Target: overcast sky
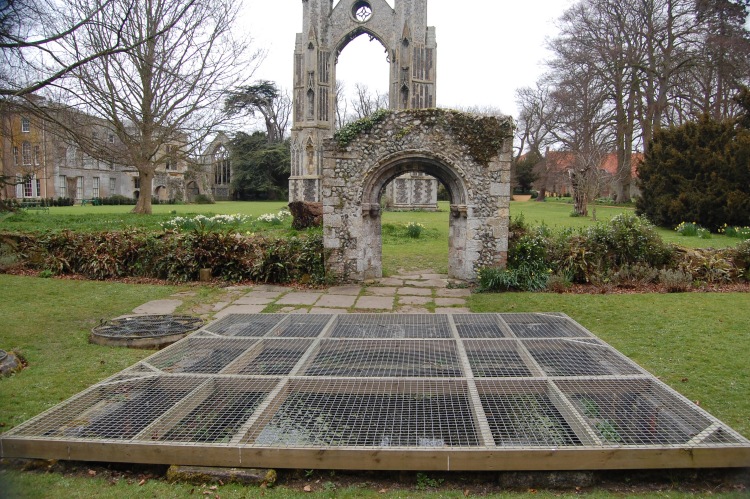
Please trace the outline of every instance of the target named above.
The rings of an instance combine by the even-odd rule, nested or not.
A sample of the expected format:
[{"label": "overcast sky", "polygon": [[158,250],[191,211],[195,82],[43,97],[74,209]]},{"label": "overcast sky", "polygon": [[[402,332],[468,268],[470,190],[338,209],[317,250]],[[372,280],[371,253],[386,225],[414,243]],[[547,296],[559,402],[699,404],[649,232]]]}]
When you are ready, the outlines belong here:
[{"label": "overcast sky", "polygon": [[[544,41],[557,33],[554,22],[574,0],[530,0],[520,1],[498,0],[428,0],[428,25],[436,27],[438,48],[437,102],[440,107],[492,106],[507,114],[516,114],[514,93],[516,88],[533,85],[543,71],[542,63],[548,56]],[[287,89],[291,87],[295,34],[302,31],[302,0],[245,0],[243,22],[253,39],[253,47],[266,49],[268,55],[255,74],[255,79],[269,79]],[[341,53],[337,70],[337,79],[344,81],[347,88],[353,88],[356,82],[366,83],[372,90],[388,91],[388,68],[383,47],[376,41],[370,42],[368,36],[360,36]]]}]

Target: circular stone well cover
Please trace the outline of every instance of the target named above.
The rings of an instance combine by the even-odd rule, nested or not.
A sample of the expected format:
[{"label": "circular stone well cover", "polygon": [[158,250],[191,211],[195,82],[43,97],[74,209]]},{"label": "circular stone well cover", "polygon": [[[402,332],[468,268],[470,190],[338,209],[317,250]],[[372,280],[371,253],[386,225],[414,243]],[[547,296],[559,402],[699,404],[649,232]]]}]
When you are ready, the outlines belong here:
[{"label": "circular stone well cover", "polygon": [[115,346],[125,346],[133,348],[159,348],[175,342],[192,332],[197,330],[204,325],[204,321],[197,317],[182,315],[144,315],[115,319],[107,321],[92,329],[89,342],[102,345]]}]

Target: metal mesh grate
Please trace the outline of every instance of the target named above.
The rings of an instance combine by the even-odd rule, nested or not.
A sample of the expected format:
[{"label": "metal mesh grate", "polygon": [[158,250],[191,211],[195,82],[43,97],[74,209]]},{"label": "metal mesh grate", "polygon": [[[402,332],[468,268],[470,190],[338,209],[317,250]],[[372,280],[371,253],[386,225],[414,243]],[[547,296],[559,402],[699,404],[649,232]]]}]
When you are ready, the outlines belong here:
[{"label": "metal mesh grate", "polygon": [[235,314],[229,315],[206,327],[205,330],[209,332],[225,336],[262,337],[287,316],[281,315],[263,315]]},{"label": "metal mesh grate", "polygon": [[203,325],[203,321],[198,317],[179,315],[146,315],[110,320],[92,329],[93,334],[104,337],[117,338],[130,338],[157,337],[184,334],[195,331]]},{"label": "metal mesh grate", "polygon": [[190,337],[147,359],[149,364],[168,373],[217,373],[238,357],[254,344],[257,340],[252,339],[208,338]]},{"label": "metal mesh grate", "polygon": [[260,431],[249,436],[256,445],[275,447],[338,446],[413,447],[477,446],[478,442],[471,407],[465,393],[465,385],[453,383],[406,382],[327,383],[323,385],[314,382],[299,382],[292,390],[268,424]]},{"label": "metal mesh grate", "polygon": [[320,315],[292,315],[288,317],[270,331],[268,336],[273,337],[316,337],[322,332],[326,325],[330,322],[332,315],[322,314]]},{"label": "metal mesh grate", "polygon": [[289,339],[277,340],[266,339],[261,341],[245,355],[231,366],[222,372],[243,375],[288,375],[303,356],[312,342],[312,340]]},{"label": "metal mesh grate", "polygon": [[505,314],[501,316],[513,333],[520,338],[547,338],[570,337],[579,337],[592,336],[590,334],[567,318],[551,314]]},{"label": "metal mesh grate", "polygon": [[48,413],[19,430],[20,435],[37,436],[52,438],[101,439],[132,439],[199,385],[203,381],[194,379],[158,378],[146,378],[112,384],[99,387]]},{"label": "metal mesh grate", "polygon": [[558,384],[574,403],[576,408],[586,419],[601,439],[604,445],[652,445],[718,443],[737,443],[737,438],[727,432],[725,428],[701,413],[689,402],[676,396],[651,380],[599,381],[590,381],[585,383],[563,382]]},{"label": "metal mesh grate", "polygon": [[150,430],[146,436],[154,440],[161,440],[185,442],[203,442],[228,443],[243,426],[276,383],[264,383],[253,380],[220,379],[213,383],[208,383],[200,388],[185,404]]},{"label": "metal mesh grate", "polygon": [[447,317],[443,315],[426,315],[422,314],[406,315],[366,314],[354,314],[350,315],[339,316],[330,336],[338,338],[390,338],[394,339],[415,338],[431,339],[436,338],[451,338],[452,336]]},{"label": "metal mesh grate", "polygon": [[303,373],[307,376],[369,377],[457,377],[462,375],[455,343],[451,341],[432,341],[364,340],[324,340],[310,365]]},{"label": "metal mesh grate", "polygon": [[555,314],[415,315],[307,315],[230,315],[0,436],[1,457],[101,460],[103,451],[112,460],[209,465],[316,468],[415,469],[512,469],[573,469],[580,467],[664,467],[750,466],[750,442],[656,379],[565,316]]},{"label": "metal mesh grate", "polygon": [[501,328],[495,315],[483,315],[461,314],[453,316],[457,331],[460,337],[465,338],[502,338],[507,336]]},{"label": "metal mesh grate", "polygon": [[524,341],[523,344],[547,376],[594,376],[617,375],[642,374],[641,370],[631,362],[619,356],[609,346],[588,343],[575,340],[551,340],[543,342],[535,341]]},{"label": "metal mesh grate", "polygon": [[527,364],[520,355],[516,341],[487,341],[477,340],[465,342],[466,353],[474,376],[478,378],[499,377],[530,377],[532,373]]}]

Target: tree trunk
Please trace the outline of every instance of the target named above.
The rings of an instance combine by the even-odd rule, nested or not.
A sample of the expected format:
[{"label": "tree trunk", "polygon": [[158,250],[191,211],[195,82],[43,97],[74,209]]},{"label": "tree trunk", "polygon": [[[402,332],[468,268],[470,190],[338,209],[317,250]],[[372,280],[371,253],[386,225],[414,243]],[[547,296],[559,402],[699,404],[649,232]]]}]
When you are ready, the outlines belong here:
[{"label": "tree trunk", "polygon": [[154,176],[154,172],[149,168],[139,169],[140,186],[139,197],[136,206],[133,208],[132,213],[141,214],[152,214],[152,192]]}]

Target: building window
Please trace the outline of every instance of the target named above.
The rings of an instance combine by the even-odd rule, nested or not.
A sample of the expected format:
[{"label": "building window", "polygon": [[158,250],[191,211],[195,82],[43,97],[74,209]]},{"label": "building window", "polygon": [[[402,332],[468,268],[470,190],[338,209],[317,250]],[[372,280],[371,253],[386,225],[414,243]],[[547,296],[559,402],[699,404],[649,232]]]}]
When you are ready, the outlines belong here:
[{"label": "building window", "polygon": [[115,136],[113,133],[109,133],[108,137],[108,141],[110,144],[114,144],[115,142]]},{"label": "building window", "polygon": [[213,156],[215,173],[215,185],[228,185],[231,181],[231,168],[228,151],[223,145],[219,145],[216,149]]},{"label": "building window", "polygon": [[80,177],[77,177],[76,186],[76,199],[83,199],[83,177],[78,176]]},{"label": "building window", "polygon": [[58,188],[59,196],[63,198],[67,197],[67,179],[65,175],[60,175],[59,178],[59,183]]},{"label": "building window", "polygon": [[37,197],[38,189],[38,183],[34,176],[28,176],[24,179],[23,190],[23,197],[28,198]]},{"label": "building window", "polygon": [[116,191],[116,179],[114,178],[110,178],[109,181],[109,195],[111,196],[115,195]]},{"label": "building window", "polygon": [[166,163],[165,167],[167,171],[174,170],[176,169],[172,155],[173,154],[173,150],[171,145],[167,145],[165,146],[166,152]]},{"label": "building window", "polygon": [[32,148],[29,142],[24,141],[22,144],[22,157],[23,165],[32,165]]},{"label": "building window", "polygon": [[136,189],[140,189],[140,178],[138,177],[134,177],[134,188]]},{"label": "building window", "polygon": [[24,133],[29,133],[30,131],[30,121],[27,117],[22,117],[21,120],[21,131]]},{"label": "building window", "polygon": [[92,197],[95,198],[99,198],[100,196],[100,178],[98,177],[93,177],[93,188]]},{"label": "building window", "polygon": [[33,159],[34,165],[39,165],[40,163],[40,147],[38,146],[34,146],[33,151]]},{"label": "building window", "polygon": [[17,166],[19,165],[19,152],[18,147],[13,146],[13,153],[14,165]]}]

